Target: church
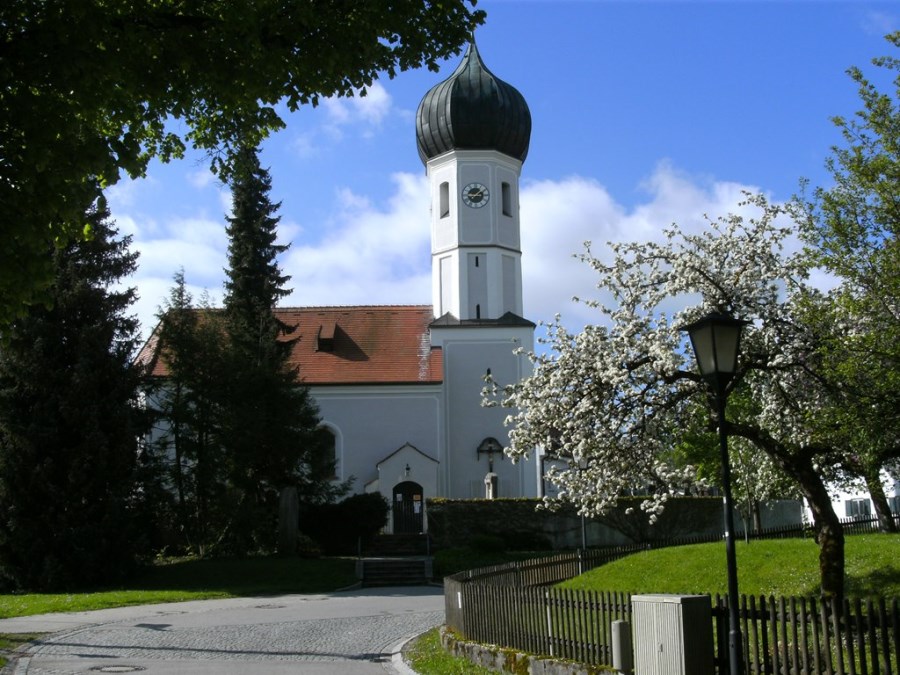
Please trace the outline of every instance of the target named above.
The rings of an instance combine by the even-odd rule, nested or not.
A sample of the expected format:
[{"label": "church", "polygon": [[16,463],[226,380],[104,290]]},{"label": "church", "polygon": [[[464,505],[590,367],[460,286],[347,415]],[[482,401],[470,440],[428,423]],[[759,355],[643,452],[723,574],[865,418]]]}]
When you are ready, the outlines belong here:
[{"label": "church", "polygon": [[[522,94],[489,71],[472,42],[454,73],[425,94],[416,114],[416,142],[429,179],[431,208],[432,305],[344,306],[275,309],[282,323],[294,327],[291,361],[319,407],[322,426],[333,438],[336,481],[354,479],[353,491],[380,492],[391,504],[388,533],[427,532],[426,499],[434,498],[535,497],[540,489],[539,463],[532,459],[514,464],[501,452],[509,437],[503,422],[509,411],[481,406],[481,392],[488,372],[500,383],[517,382],[531,372],[526,353],[533,348],[535,325],[523,317],[519,203],[519,177],[530,143],[531,115]],[[154,350],[152,337],[142,351]]]}]

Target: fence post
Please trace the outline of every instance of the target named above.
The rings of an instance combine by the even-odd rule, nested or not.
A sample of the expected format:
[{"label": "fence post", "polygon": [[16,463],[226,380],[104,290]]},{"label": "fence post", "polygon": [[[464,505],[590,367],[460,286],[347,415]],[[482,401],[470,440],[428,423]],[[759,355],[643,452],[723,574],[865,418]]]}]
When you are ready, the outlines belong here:
[{"label": "fence post", "polygon": [[612,664],[613,668],[621,673],[631,673],[634,665],[633,649],[630,626],[628,622],[623,620],[616,620],[611,623],[612,631]]},{"label": "fence post", "polygon": [[551,591],[547,590],[544,595],[546,602],[546,619],[548,642],[549,649],[551,657],[555,656],[555,648],[552,622]]}]

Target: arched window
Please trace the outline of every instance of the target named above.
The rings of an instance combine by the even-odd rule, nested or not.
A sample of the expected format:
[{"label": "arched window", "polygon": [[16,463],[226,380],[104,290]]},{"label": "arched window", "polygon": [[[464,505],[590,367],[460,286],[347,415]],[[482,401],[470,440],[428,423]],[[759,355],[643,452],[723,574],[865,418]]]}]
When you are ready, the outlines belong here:
[{"label": "arched window", "polygon": [[315,438],[318,452],[316,454],[317,463],[316,470],[317,474],[336,479],[339,475],[338,466],[337,439],[335,434],[329,427],[322,425],[317,428],[315,432]]},{"label": "arched window", "polygon": [[439,202],[440,216],[442,218],[448,217],[450,212],[449,182],[444,182],[440,184]]}]

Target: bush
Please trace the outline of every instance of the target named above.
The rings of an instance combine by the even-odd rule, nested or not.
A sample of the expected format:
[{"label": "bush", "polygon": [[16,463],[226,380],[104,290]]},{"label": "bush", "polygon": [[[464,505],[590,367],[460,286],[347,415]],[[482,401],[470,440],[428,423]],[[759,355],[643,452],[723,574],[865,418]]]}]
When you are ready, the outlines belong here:
[{"label": "bush", "polygon": [[507,546],[506,542],[502,537],[491,535],[480,534],[472,537],[469,542],[469,547],[474,551],[482,553],[501,553],[507,550]]},{"label": "bush", "polygon": [[508,550],[517,551],[542,551],[553,550],[553,544],[547,536],[539,532],[519,531],[514,531],[503,534],[503,538],[506,544]]},{"label": "bush", "polygon": [[300,530],[318,543],[326,555],[353,555],[357,553],[360,540],[364,546],[386,525],[389,511],[389,502],[380,493],[369,493],[350,496],[339,503],[314,506],[307,509],[301,516]]}]

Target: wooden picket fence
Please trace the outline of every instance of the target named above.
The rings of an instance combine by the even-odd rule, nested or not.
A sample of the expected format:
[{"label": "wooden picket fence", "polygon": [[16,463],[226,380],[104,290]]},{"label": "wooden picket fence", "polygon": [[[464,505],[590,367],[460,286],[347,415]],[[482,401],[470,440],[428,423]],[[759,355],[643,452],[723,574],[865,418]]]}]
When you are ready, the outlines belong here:
[{"label": "wooden picket fence", "polygon": [[[740,610],[745,671],[748,675],[887,675],[900,674],[900,606],[897,599],[873,601],[846,600],[837,607],[832,601],[800,598],[742,597]],[[497,585],[445,579],[446,623],[464,639],[595,665],[612,664],[612,622],[618,620],[631,621],[631,597],[628,593],[583,591],[536,586]],[[728,617],[726,600],[717,596],[712,602],[716,673],[728,672]]]},{"label": "wooden picket fence", "polygon": [[[465,639],[595,665],[609,665],[612,661],[612,623],[617,620],[631,621],[631,599],[630,594],[559,589],[551,586],[609,561],[652,547],[646,544],[588,551],[580,551],[462,572],[444,579],[446,624]],[[897,598],[873,600],[847,599],[840,603],[827,599],[742,596],[740,610],[745,671],[749,675],[900,675],[900,609]],[[711,598],[712,608],[716,673],[728,672],[728,615],[725,597]],[[862,531],[872,531],[870,523],[854,523]],[[786,532],[771,532],[768,536],[791,536]]]}]

